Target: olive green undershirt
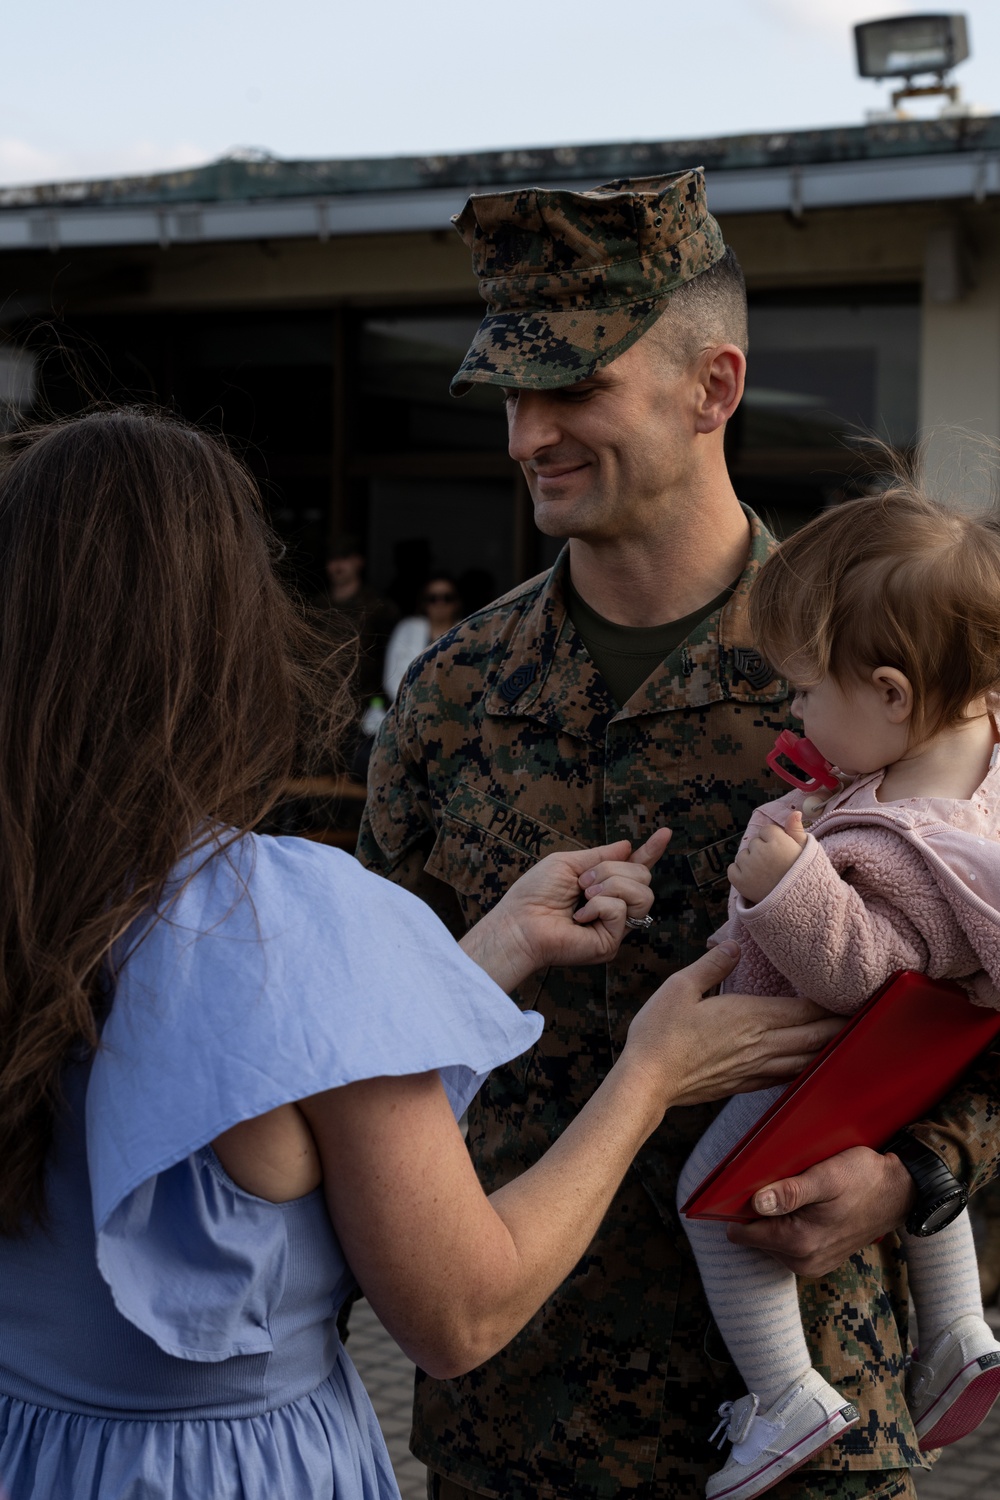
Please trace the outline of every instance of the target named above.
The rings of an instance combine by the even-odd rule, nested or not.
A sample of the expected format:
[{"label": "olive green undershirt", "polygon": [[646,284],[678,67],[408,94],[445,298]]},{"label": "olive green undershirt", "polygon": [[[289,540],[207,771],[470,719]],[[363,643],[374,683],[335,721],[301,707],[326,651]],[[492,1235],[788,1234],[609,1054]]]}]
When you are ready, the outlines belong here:
[{"label": "olive green undershirt", "polygon": [[567,576],[566,583],[566,606],[570,618],[618,706],[623,706],[661,664],[705,619],[723,606],[734,591],[737,580],[709,602],[685,617],[650,627],[629,627],[610,622],[595,611],[580,597]]}]

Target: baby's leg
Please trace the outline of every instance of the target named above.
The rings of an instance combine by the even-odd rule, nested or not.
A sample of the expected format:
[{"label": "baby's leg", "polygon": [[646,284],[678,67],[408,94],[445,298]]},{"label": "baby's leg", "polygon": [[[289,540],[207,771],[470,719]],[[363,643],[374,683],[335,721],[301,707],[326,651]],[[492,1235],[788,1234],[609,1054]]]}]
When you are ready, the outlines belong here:
[{"label": "baby's leg", "polygon": [[964,1212],[950,1225],[929,1237],[918,1237],[903,1233],[902,1237],[907,1263],[911,1293],[917,1313],[919,1343],[922,1350],[930,1349],[957,1318],[969,1315],[983,1319],[977,1260],[968,1212]]},{"label": "baby's leg", "polygon": [[[778,1396],[810,1367],[811,1361],[803,1333],[794,1275],[766,1253],[730,1243],[726,1237],[727,1224],[714,1221],[681,1219],[692,1246],[712,1313],[748,1390],[759,1396],[762,1410],[771,1406]],[[678,1208],[713,1167],[747,1131],[778,1096],[780,1088],[732,1097],[695,1147],[683,1169],[678,1188]]]},{"label": "baby's leg", "polygon": [[909,1370],[907,1400],[922,1450],[954,1443],[975,1430],[985,1418],[1000,1393],[1000,1345],[982,1315],[976,1260],[968,1214],[964,1212],[954,1223],[931,1237],[903,1236],[917,1316],[919,1344]]}]

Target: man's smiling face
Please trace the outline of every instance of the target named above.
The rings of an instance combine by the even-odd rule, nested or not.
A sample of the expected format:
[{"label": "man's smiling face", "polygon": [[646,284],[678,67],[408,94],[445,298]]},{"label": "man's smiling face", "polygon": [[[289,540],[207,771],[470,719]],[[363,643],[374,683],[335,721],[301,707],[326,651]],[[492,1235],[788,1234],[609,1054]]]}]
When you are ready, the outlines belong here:
[{"label": "man's smiling face", "polygon": [[618,358],[579,383],[548,390],[506,389],[510,455],[521,464],[533,499],[536,525],[547,535],[598,541],[640,533],[667,491],[682,482],[691,457],[694,382],[690,368],[672,368],[659,327],[655,338],[647,333]]}]

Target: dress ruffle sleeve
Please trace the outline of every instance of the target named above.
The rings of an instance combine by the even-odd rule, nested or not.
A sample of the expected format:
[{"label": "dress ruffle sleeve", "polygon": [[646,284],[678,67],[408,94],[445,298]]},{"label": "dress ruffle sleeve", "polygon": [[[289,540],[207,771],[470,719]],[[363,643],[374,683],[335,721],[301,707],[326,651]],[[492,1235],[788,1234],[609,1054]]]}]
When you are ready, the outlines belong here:
[{"label": "dress ruffle sleeve", "polygon": [[[207,1145],[223,1130],[286,1103],[361,1079],[438,1071],[456,1116],[466,1107],[491,1069],[529,1049],[542,1029],[540,1016],[521,1012],[462,950],[427,906],[338,851],[302,839],[248,836],[225,852],[192,856],[167,889],[163,916],[129,933],[117,957],[118,979],[87,1091],[86,1131],[98,1264],[121,1313],[168,1352],[182,1358],[212,1361],[271,1350],[268,1317],[285,1277],[282,1214],[229,1182]],[[339,1250],[331,1231],[331,1280],[336,1278]]]}]

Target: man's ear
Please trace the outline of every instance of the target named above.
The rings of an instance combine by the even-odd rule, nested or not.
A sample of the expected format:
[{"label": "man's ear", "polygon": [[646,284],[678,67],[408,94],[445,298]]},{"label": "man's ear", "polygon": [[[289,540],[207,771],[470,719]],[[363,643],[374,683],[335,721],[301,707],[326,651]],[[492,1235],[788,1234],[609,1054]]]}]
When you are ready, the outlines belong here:
[{"label": "man's ear", "polygon": [[695,414],[696,432],[708,434],[722,428],[733,414],[743,395],[746,370],[746,357],[736,345],[722,344],[704,351],[697,366],[698,389]]},{"label": "man's ear", "polygon": [[874,669],[869,680],[879,694],[882,706],[890,723],[898,725],[907,723],[913,712],[914,702],[913,691],[908,678],[896,668],[881,666]]}]

